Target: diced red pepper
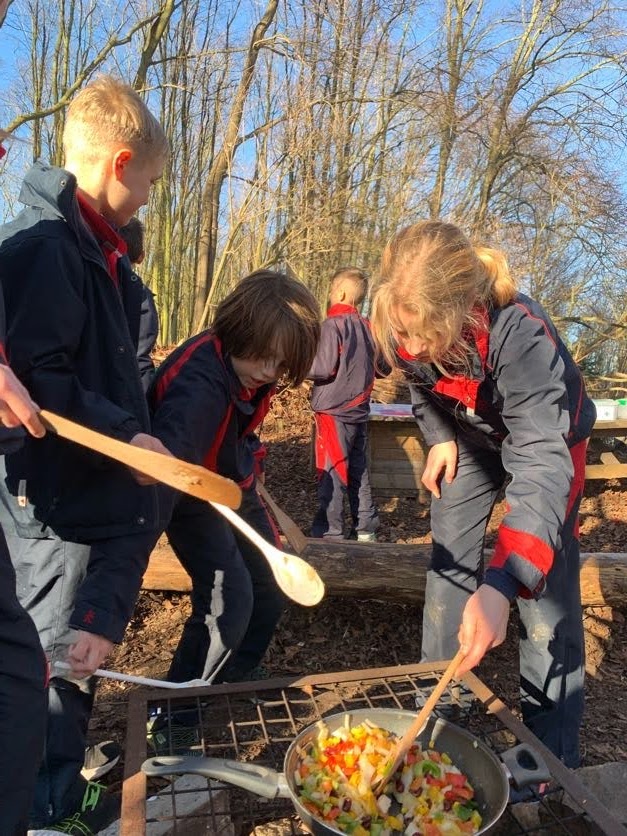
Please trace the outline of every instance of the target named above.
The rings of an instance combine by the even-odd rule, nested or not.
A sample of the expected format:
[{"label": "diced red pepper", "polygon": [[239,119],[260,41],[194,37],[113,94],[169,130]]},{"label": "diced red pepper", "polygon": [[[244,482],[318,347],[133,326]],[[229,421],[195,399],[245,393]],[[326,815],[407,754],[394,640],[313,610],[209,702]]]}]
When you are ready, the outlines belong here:
[{"label": "diced red pepper", "polygon": [[440,788],[447,786],[447,781],[441,778],[437,778],[429,774],[425,776],[425,780],[428,785],[433,786]]},{"label": "diced red pepper", "polygon": [[466,776],[460,773],[447,772],[444,776],[446,785],[447,783],[454,787],[462,787],[466,785],[467,781]]},{"label": "diced red pepper", "polygon": [[474,796],[473,790],[468,787],[460,787],[449,790],[445,794],[445,798],[455,801],[471,800]]}]

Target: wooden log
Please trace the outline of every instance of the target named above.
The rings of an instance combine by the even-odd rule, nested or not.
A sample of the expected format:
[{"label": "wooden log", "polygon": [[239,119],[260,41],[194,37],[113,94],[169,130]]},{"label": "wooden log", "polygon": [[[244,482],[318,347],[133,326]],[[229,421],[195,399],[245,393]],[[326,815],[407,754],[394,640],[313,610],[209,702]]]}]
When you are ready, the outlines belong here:
[{"label": "wooden log", "polygon": [[[308,539],[306,548],[301,556],[313,565],[325,582],[327,596],[351,597],[376,600],[406,602],[421,602],[424,598],[426,571],[431,547],[426,544],[361,543],[350,541],[339,543]],[[582,601],[584,606],[625,606],[627,602],[627,553],[585,553],[580,556]],[[144,577],[143,588],[153,590],[188,591],[192,588],[189,578],[167,544],[161,542],[153,552],[148,569]]]}]

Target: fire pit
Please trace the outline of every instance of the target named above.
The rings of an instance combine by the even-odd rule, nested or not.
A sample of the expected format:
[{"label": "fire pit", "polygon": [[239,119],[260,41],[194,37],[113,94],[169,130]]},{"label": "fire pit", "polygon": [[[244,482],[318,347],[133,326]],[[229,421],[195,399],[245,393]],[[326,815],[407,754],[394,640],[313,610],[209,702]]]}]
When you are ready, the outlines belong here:
[{"label": "fire pit", "polygon": [[[270,836],[297,835],[306,833],[289,799],[265,800],[245,791],[214,781],[196,778],[194,783],[147,778],[139,769],[147,756],[146,721],[156,708],[174,717],[181,712],[197,731],[199,755],[253,762],[280,771],[288,745],[303,728],[328,714],[366,708],[398,708],[414,711],[424,703],[443,665],[423,664],[178,690],[141,689],[130,693],[120,836],[142,836],[153,833],[181,836],[208,834]],[[564,767],[477,677],[470,674],[444,694],[437,709],[450,720],[467,729],[498,754],[523,741],[544,757],[552,776],[549,792],[531,805],[509,805],[493,833],[505,834],[613,834],[627,836],[627,832],[571,771]],[[147,799],[158,793],[160,800],[156,814]],[[190,793],[194,793],[194,805],[189,805]]]}]

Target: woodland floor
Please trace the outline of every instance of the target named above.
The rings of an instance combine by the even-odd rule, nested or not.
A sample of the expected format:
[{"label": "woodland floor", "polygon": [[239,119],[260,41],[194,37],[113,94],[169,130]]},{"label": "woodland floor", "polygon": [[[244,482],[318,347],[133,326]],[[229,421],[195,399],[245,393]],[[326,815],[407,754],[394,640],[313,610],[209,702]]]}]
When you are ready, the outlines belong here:
[{"label": "woodland floor", "polygon": [[[419,661],[421,613],[417,605],[387,605],[385,626],[382,622],[380,602],[331,599],[310,610],[292,604],[286,612],[264,662],[270,673],[279,676],[407,664]],[[627,760],[627,600],[623,609],[589,608],[584,612],[587,657],[586,714],[582,737],[585,765]],[[310,460],[311,416],[304,391],[278,395],[261,431],[262,440],[269,445],[266,484],[275,499],[303,529],[307,532],[316,506],[315,483]],[[143,592],[125,639],[106,662],[108,669],[157,678],[164,676],[190,606],[187,594]],[[627,552],[627,484],[618,482],[588,481],[581,511],[581,546],[583,552]],[[425,543],[430,541],[429,513],[413,499],[379,500],[381,523],[379,539],[386,542]],[[518,626],[513,616],[506,643],[489,653],[476,672],[512,709],[516,710],[518,685],[516,641]],[[112,737],[125,745],[127,686],[102,679],[89,735],[94,741]],[[120,789],[122,762],[105,780],[113,790]],[[490,527],[492,535],[504,510],[497,504]]]}]

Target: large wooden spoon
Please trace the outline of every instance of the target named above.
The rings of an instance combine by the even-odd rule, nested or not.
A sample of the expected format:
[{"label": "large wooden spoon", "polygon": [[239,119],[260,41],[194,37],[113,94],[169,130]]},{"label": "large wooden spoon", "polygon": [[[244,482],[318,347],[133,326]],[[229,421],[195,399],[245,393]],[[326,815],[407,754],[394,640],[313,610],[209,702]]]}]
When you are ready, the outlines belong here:
[{"label": "large wooden spoon", "polygon": [[105,435],[47,410],[43,410],[38,414],[45,427],[61,437],[72,441],[111,458],[176,489],[207,501],[216,501],[231,508],[239,508],[242,496],[240,487],[235,482],[198,465],[192,464],[168,455],[140,448]]},{"label": "large wooden spoon", "polygon": [[375,796],[380,795],[390,778],[402,763],[408,751],[427,722],[432,711],[444,691],[454,677],[465,655],[460,649],[444,671],[442,676],[424,705],[391,754],[383,774],[372,786],[372,790]]},{"label": "large wooden spoon", "polygon": [[299,557],[282,552],[264,539],[233,510],[241,505],[241,490],[236,483],[207,469],[164,454],[142,449],[109,437],[49,411],[43,410],[38,414],[46,427],[60,436],[121,462],[174,488],[207,501],[259,549],[268,562],[278,585],[289,598],[305,606],[317,605],[324,596],[324,584],[314,568]]},{"label": "large wooden spoon", "polygon": [[314,568],[300,557],[282,552],[263,538],[233,510],[216,502],[210,504],[260,550],[268,562],[278,585],[287,596],[298,603],[305,606],[313,606],[319,603],[323,598],[325,591],[324,583]]}]

